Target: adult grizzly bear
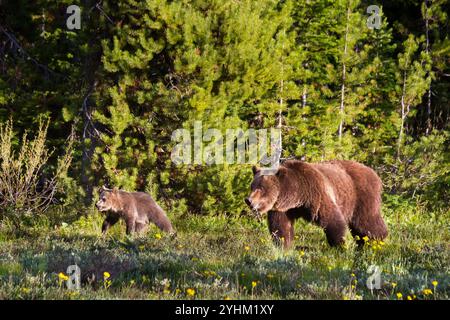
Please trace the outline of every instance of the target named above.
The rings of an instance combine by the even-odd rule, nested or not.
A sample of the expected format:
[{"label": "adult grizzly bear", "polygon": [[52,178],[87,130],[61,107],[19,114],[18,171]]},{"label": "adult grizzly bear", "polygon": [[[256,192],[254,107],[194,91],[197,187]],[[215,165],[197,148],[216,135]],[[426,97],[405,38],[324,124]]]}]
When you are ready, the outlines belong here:
[{"label": "adult grizzly bear", "polygon": [[251,187],[251,195],[244,200],[252,209],[262,213],[268,212],[268,219],[269,229],[275,242],[279,243],[284,238],[284,248],[290,247],[294,236],[294,222],[297,218],[301,217],[318,225],[324,229],[328,242],[332,246],[342,244],[347,227],[349,228],[353,236],[366,237],[373,239],[384,239],[387,235],[387,229],[380,212],[382,184],[377,174],[370,168],[354,161],[330,161],[318,163],[308,163],[296,160],[288,160],[280,165],[275,175],[264,175],[264,169],[253,168],[254,177]]},{"label": "adult grizzly bear", "polygon": [[149,194],[142,192],[128,192],[116,189],[108,189],[103,186],[100,190],[99,200],[96,204],[97,209],[101,212],[107,212],[106,218],[102,226],[102,233],[104,233],[121,218],[125,220],[127,234],[143,231],[149,222],[153,222],[162,230],[172,234],[174,233],[172,224],[163,210],[153,199]]}]

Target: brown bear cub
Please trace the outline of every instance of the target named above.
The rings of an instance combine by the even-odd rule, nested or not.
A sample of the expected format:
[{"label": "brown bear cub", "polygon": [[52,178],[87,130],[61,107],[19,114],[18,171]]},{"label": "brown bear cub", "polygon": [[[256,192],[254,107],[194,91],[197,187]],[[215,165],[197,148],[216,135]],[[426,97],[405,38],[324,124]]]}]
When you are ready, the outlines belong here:
[{"label": "brown bear cub", "polygon": [[382,184],[377,174],[370,168],[359,163],[351,161],[332,161],[317,163],[308,163],[296,160],[288,160],[280,165],[275,175],[264,175],[264,169],[253,168],[254,177],[251,187],[251,195],[244,200],[252,209],[261,213],[268,212],[268,219],[269,229],[275,242],[279,244],[283,240],[283,245],[286,249],[291,245],[294,235],[294,221],[300,217],[321,226],[324,230],[329,244],[333,246],[343,244],[346,231],[348,227],[354,237],[359,236],[361,240],[365,236],[371,239],[384,239],[388,234],[386,226],[380,212]]},{"label": "brown bear cub", "polygon": [[163,231],[173,234],[174,231],[170,221],[163,210],[153,199],[149,194],[142,192],[127,192],[116,189],[109,189],[102,187],[100,191],[99,201],[95,205],[100,212],[108,212],[102,227],[103,234],[121,218],[125,220],[127,234],[135,232],[139,232],[145,229],[149,222],[153,222]]}]

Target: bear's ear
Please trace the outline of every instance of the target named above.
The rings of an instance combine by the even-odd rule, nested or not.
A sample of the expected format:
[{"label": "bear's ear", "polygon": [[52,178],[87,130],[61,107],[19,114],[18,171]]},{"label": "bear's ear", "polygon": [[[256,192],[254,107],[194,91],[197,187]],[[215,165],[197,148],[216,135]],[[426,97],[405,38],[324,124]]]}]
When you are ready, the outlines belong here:
[{"label": "bear's ear", "polygon": [[252,169],[253,174],[255,175],[259,172],[260,172],[261,169],[259,167],[255,166],[253,166]]},{"label": "bear's ear", "polygon": [[113,193],[116,194],[117,194],[119,190],[118,189],[117,187],[114,187],[112,190]]},{"label": "bear's ear", "polygon": [[275,176],[279,177],[282,173],[282,169],[283,168],[279,167],[276,172],[275,175]]},{"label": "bear's ear", "polygon": [[100,189],[99,191],[100,193],[105,191],[110,190],[103,185]]}]

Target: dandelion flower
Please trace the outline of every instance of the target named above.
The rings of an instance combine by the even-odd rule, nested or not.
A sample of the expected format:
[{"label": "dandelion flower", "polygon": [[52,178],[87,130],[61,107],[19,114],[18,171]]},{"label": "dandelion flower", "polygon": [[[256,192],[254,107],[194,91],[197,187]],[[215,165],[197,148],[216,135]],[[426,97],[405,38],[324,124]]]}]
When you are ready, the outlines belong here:
[{"label": "dandelion flower", "polygon": [[433,294],[432,290],[430,289],[424,289],[423,292],[424,295],[428,295]]},{"label": "dandelion flower", "polygon": [[252,283],[252,288],[256,287],[257,283],[258,282],[254,281]]},{"label": "dandelion flower", "polygon": [[161,240],[162,236],[160,233],[156,233],[155,236],[155,238],[159,240],[160,238]]},{"label": "dandelion flower", "polygon": [[434,280],[433,282],[432,280],[432,284],[435,288],[438,284],[438,281]]},{"label": "dandelion flower", "polygon": [[249,247],[248,245],[244,247],[245,251],[249,251],[250,249],[250,245]]},{"label": "dandelion flower", "polygon": [[407,297],[407,300],[413,300],[411,296],[409,294]]},{"label": "dandelion flower", "polygon": [[300,251],[299,252],[300,257],[304,256],[305,254],[306,253],[302,250]]},{"label": "dandelion flower", "polygon": [[391,284],[392,288],[395,288],[397,285],[397,283],[393,282]]},{"label": "dandelion flower", "polygon": [[364,242],[370,241],[369,240],[368,236],[364,236],[362,239],[364,240]]},{"label": "dandelion flower", "polygon": [[397,298],[398,299],[400,299],[398,300],[402,299],[403,296],[402,293],[399,292],[396,294]]},{"label": "dandelion flower", "polygon": [[195,289],[189,288],[186,290],[186,294],[189,296],[194,296],[196,292],[195,293]]},{"label": "dandelion flower", "polygon": [[110,273],[105,271],[103,274],[103,276],[105,280],[110,278],[111,274],[110,276]]},{"label": "dandelion flower", "polygon": [[68,276],[61,272],[58,274],[58,277],[61,282],[62,281],[66,281],[70,278]]},{"label": "dandelion flower", "polygon": [[228,296],[226,296],[225,295],[224,300],[230,300],[232,299]]}]

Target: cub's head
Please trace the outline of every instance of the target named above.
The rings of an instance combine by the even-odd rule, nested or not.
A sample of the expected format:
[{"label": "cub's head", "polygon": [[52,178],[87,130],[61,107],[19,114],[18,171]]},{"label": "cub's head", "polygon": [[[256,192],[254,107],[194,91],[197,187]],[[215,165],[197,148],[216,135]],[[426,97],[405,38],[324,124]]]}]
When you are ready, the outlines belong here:
[{"label": "cub's head", "polygon": [[246,204],[253,210],[255,210],[261,213],[265,213],[272,209],[276,202],[278,198],[280,191],[280,187],[279,180],[276,174],[268,175],[263,175],[260,168],[254,167],[252,168],[254,176],[253,180],[251,184],[251,192],[249,196],[245,199]]},{"label": "cub's head", "polygon": [[110,211],[116,211],[120,210],[120,201],[118,195],[118,191],[116,188],[112,189],[108,189],[104,187],[103,186],[100,190],[100,194],[99,199],[96,204],[97,209],[101,212]]}]

